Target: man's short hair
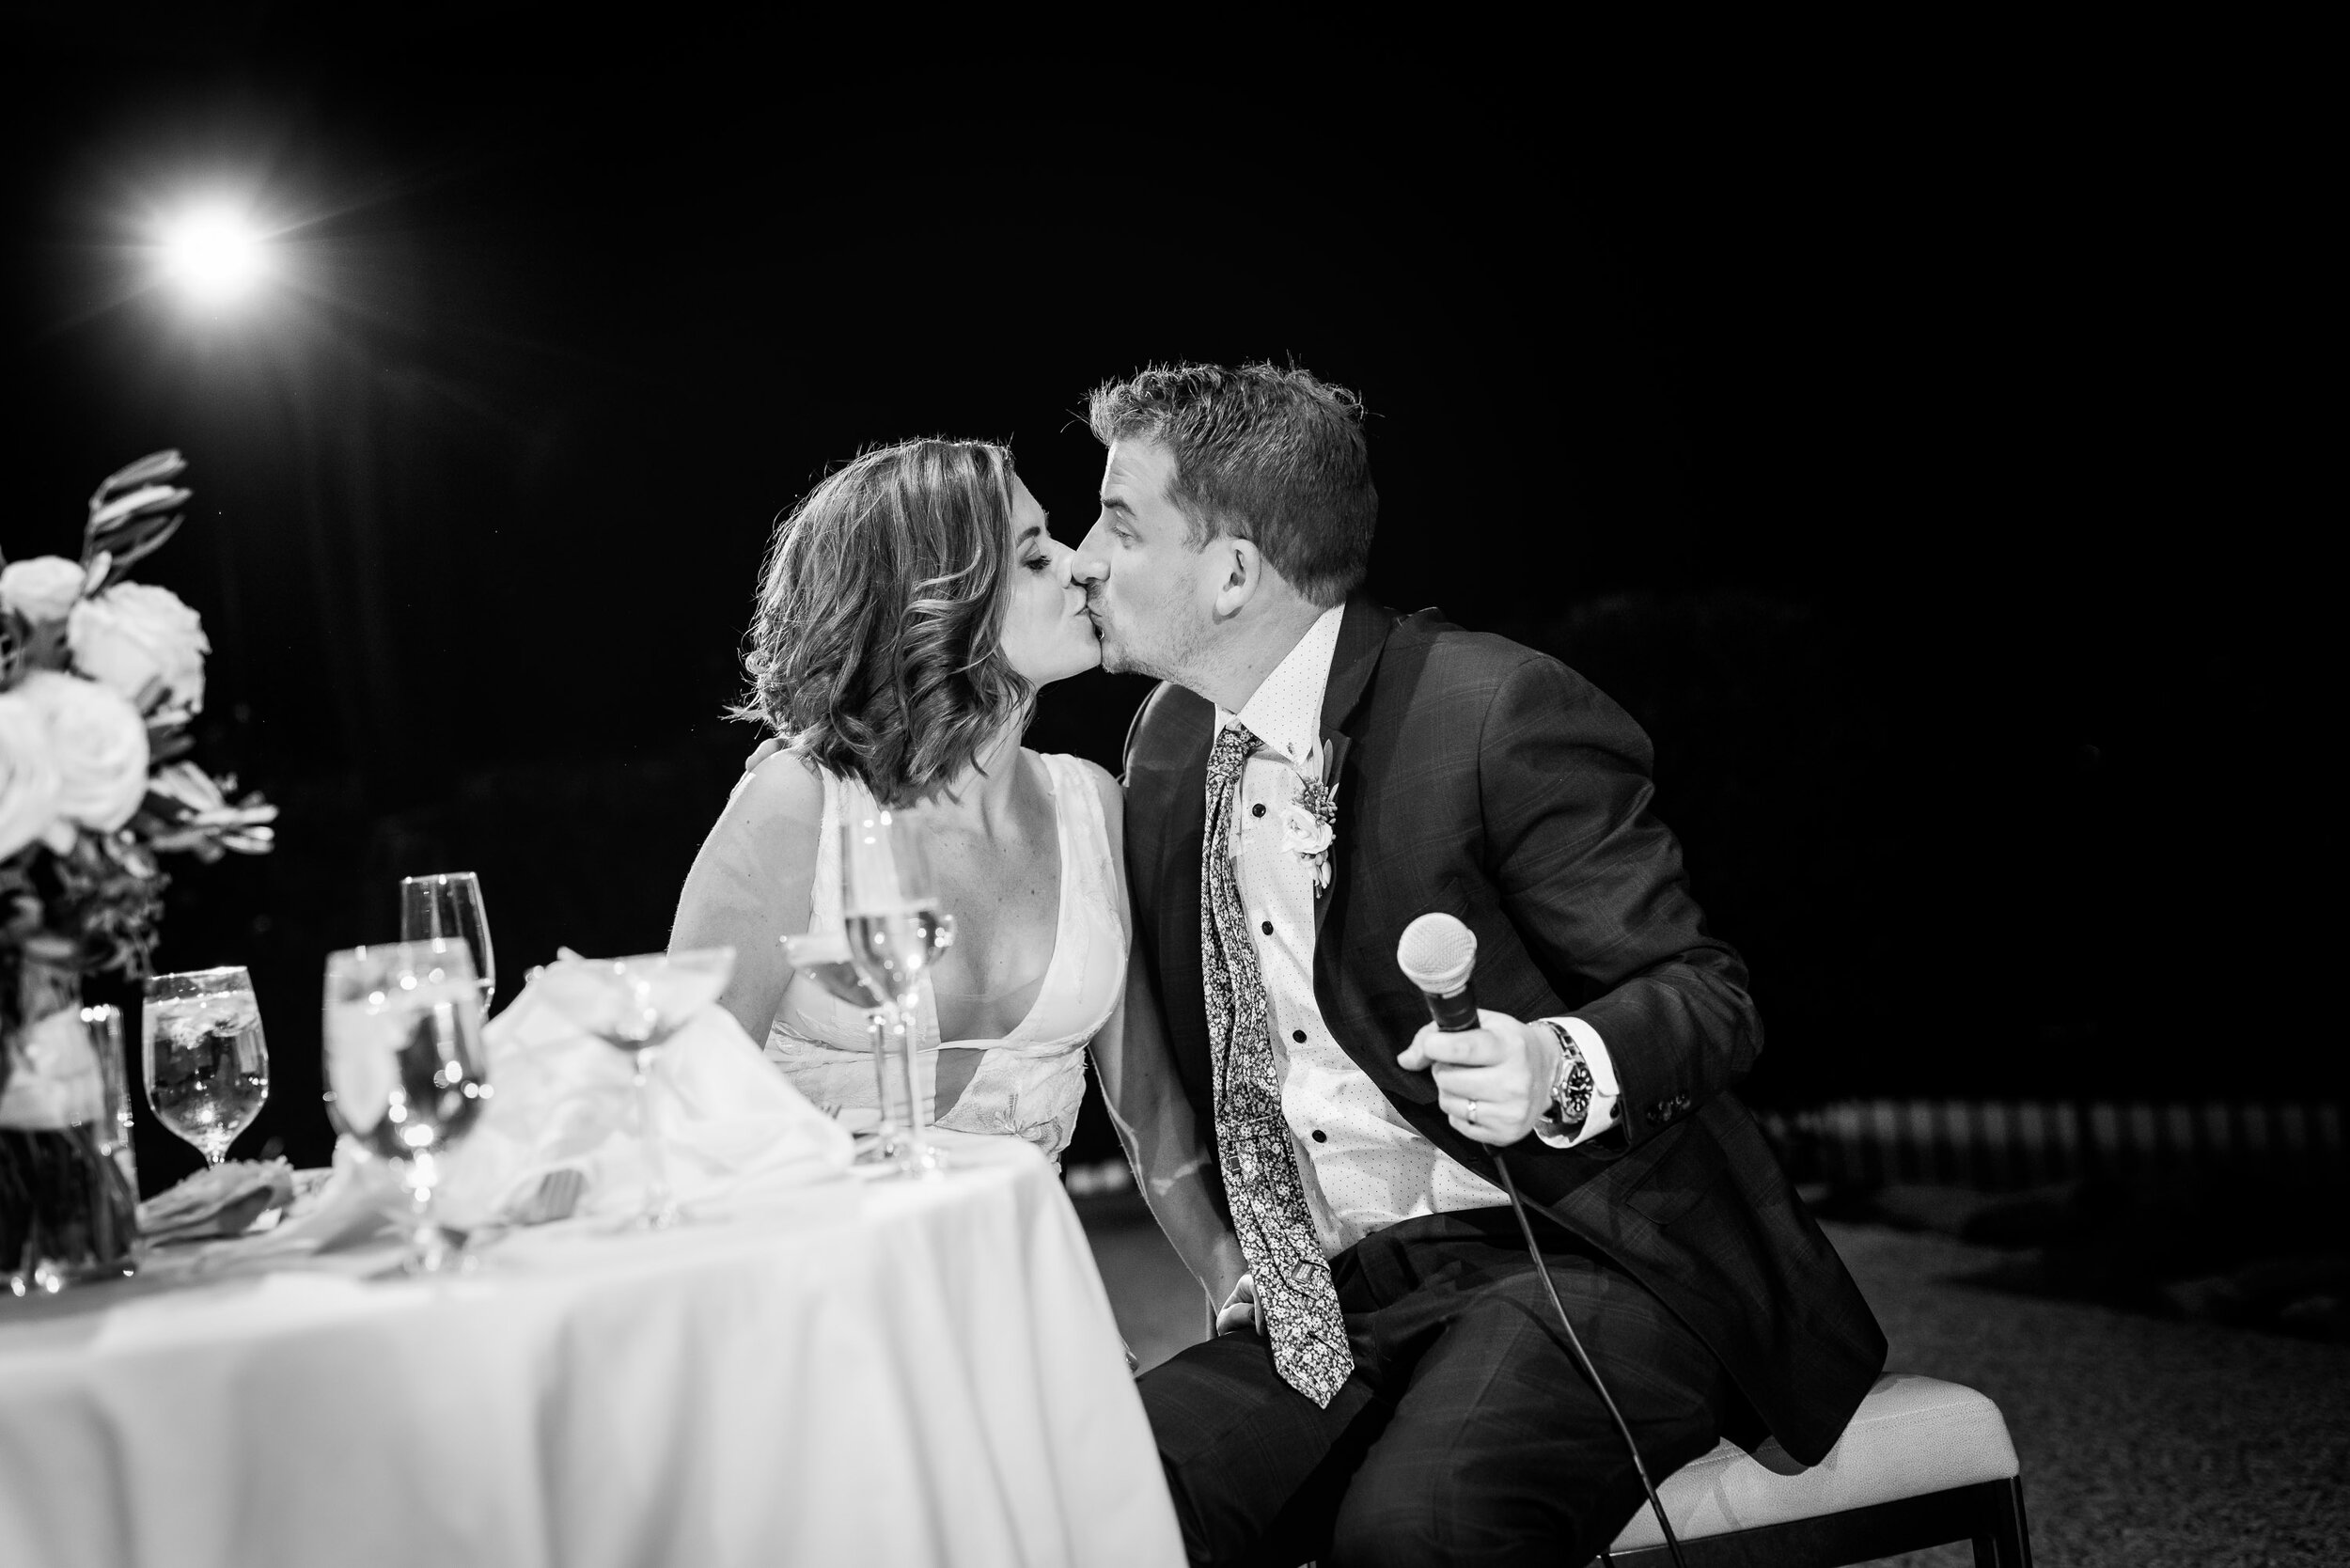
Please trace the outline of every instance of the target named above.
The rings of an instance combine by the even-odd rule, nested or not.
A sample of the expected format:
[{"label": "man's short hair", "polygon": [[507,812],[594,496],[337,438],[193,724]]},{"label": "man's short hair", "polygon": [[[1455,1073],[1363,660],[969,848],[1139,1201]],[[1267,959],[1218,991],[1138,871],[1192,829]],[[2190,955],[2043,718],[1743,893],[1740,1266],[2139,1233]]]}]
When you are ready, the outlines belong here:
[{"label": "man's short hair", "polygon": [[1174,462],[1167,497],[1186,517],[1193,549],[1228,535],[1250,539],[1284,579],[1315,604],[1335,605],[1364,579],[1377,514],[1377,493],[1371,480],[1358,395],[1299,369],[1260,363],[1235,368],[1190,364],[1151,368],[1094,389],[1087,410],[1091,431],[1105,447],[1118,440],[1148,437],[1166,446]]}]

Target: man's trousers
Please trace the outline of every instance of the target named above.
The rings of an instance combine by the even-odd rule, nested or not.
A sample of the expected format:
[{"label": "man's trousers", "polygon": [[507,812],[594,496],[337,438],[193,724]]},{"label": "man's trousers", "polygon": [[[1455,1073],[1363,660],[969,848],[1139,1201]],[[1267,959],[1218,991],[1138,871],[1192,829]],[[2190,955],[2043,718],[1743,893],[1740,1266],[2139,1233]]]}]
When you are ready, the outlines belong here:
[{"label": "man's trousers", "polygon": [[[1581,1564],[1608,1543],[1646,1498],[1620,1433],[1569,1348],[1508,1207],[1419,1216],[1373,1234],[1331,1261],[1357,1369],[1325,1411],[1280,1381],[1263,1337],[1235,1332],[1192,1347],[1139,1380],[1192,1561],[1206,1564],[1289,1565],[1313,1559],[1327,1568],[1475,1563]],[[1755,1419],[1720,1363],[1652,1294],[1536,1214],[1536,1232],[1571,1322],[1630,1427],[1653,1482],[1705,1452],[1733,1425],[1747,1429]]]}]

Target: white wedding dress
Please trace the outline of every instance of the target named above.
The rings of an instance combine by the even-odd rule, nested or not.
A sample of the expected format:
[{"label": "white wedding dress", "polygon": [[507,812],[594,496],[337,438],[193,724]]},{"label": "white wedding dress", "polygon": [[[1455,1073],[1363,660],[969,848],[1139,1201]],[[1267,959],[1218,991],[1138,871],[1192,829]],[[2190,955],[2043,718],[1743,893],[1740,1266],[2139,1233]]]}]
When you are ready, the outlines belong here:
[{"label": "white wedding dress", "polygon": [[[1002,1039],[940,1041],[936,1007],[926,975],[917,1024],[917,1091],[930,1103],[939,1048],[984,1048],[980,1062],[960,1096],[935,1124],[956,1131],[1023,1137],[1057,1163],[1073,1132],[1084,1090],[1084,1049],[1123,997],[1129,935],[1099,798],[1077,759],[1057,754],[1041,754],[1055,802],[1060,866],[1057,941],[1036,1000],[1026,1017]],[[809,977],[794,974],[771,1029],[764,1052],[808,1099],[855,1130],[878,1120],[877,1086],[864,1012],[836,998]],[[870,806],[863,785],[824,776],[823,821],[811,892],[811,930],[838,929],[840,918],[839,824],[844,800]]]}]

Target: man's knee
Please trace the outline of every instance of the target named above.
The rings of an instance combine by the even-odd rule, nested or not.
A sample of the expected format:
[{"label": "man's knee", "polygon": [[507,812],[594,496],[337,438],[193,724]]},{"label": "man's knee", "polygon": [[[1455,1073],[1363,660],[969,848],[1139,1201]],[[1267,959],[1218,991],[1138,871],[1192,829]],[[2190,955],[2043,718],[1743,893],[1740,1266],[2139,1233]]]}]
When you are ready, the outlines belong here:
[{"label": "man's knee", "polygon": [[1489,1568],[1586,1560],[1618,1533],[1642,1496],[1630,1464],[1620,1462],[1595,1474],[1556,1477],[1549,1484],[1491,1485],[1470,1476],[1431,1477],[1431,1484],[1415,1486],[1396,1477],[1358,1474],[1337,1515],[1324,1568],[1436,1568],[1455,1564]]},{"label": "man's knee", "polygon": [[1324,1560],[1332,1568],[1429,1568],[1455,1560],[1434,1499],[1362,1484],[1359,1475],[1334,1519],[1330,1546]]},{"label": "man's knee", "polygon": [[1281,1381],[1263,1341],[1235,1334],[1193,1346],[1138,1381],[1188,1553],[1194,1561],[1257,1561],[1269,1532],[1280,1536],[1288,1515],[1320,1503],[1324,1519],[1380,1419],[1361,1380],[1352,1379],[1327,1407],[1318,1406]]}]

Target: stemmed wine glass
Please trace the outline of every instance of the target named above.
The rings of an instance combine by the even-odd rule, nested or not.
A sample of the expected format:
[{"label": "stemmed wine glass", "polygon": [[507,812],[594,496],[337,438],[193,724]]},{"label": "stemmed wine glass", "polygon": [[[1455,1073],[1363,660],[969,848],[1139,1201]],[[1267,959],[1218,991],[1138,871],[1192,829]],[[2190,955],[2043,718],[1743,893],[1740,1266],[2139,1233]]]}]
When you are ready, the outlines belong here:
[{"label": "stemmed wine glass", "polygon": [[485,1020],[490,1012],[495,989],[495,961],[478,874],[469,870],[406,877],[401,880],[401,940],[417,941],[445,938],[462,939],[470,950]]},{"label": "stemmed wine glass", "polygon": [[142,1022],[147,1095],[158,1120],[201,1152],[209,1168],[221,1166],[232,1142],[253,1120],[268,1098],[269,1072],[264,1033],[250,977],[242,965],[154,976],[146,982]]},{"label": "stemmed wine glass", "polygon": [[429,1274],[463,1266],[462,1255],[434,1219],[433,1196],[441,1175],[440,1160],[468,1136],[490,1095],[478,982],[464,942],[446,938],[357,948],[330,954],[325,970],[324,1022],[327,1108],[337,1129],[395,1166],[411,1196],[411,1236],[403,1269],[410,1274]]},{"label": "stemmed wine glass", "polygon": [[871,992],[882,998],[893,1071],[901,1075],[906,1119],[895,1152],[898,1168],[907,1174],[927,1174],[945,1168],[946,1159],[924,1137],[925,1110],[917,1073],[917,1033],[923,977],[953,939],[952,918],[941,912],[920,806],[845,811],[840,823],[843,928],[850,962]]},{"label": "stemmed wine glass", "polygon": [[879,1121],[874,1139],[860,1149],[855,1157],[857,1164],[894,1157],[905,1118],[903,1074],[894,1071],[885,1016],[885,999],[870,986],[852,962],[845,933],[838,924],[832,928],[779,937],[788,964],[804,973],[838,1000],[864,1012],[876,1081]]},{"label": "stemmed wine glass", "polygon": [[631,1056],[634,1072],[634,1112],[643,1145],[648,1170],[647,1192],[635,1225],[649,1229],[667,1228],[684,1218],[667,1185],[665,1155],[650,1096],[650,1074],[664,1043],[697,1012],[719,996],[731,974],[736,950],[724,947],[602,961],[567,956],[533,974],[541,995],[575,1025]]}]

